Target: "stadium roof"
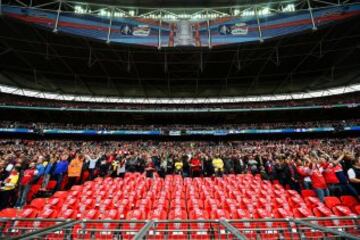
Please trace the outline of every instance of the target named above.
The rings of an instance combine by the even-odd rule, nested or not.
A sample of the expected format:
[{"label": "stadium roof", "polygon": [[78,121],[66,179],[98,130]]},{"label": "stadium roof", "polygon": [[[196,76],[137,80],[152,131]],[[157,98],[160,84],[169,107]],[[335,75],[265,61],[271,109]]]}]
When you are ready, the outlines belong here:
[{"label": "stadium roof", "polygon": [[359,16],[320,30],[255,43],[213,48],[166,48],[160,49],[112,44],[51,32],[3,16],[0,20],[0,84],[18,89],[31,89],[36,91],[79,96],[109,96],[119,98],[204,98],[237,97],[267,95],[278,95],[294,92],[308,92],[360,84],[360,62],[360,24]]}]

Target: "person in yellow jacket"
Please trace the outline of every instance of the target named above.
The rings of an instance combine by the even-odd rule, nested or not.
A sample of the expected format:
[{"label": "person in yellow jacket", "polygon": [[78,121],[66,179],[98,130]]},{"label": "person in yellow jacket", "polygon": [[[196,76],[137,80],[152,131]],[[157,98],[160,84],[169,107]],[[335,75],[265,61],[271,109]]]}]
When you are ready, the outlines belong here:
[{"label": "person in yellow jacket", "polygon": [[2,182],[1,181],[0,200],[0,210],[1,210],[11,205],[10,200],[14,198],[15,194],[15,189],[18,183],[19,179],[19,172],[16,166],[11,172],[9,176]]},{"label": "person in yellow jacket", "polygon": [[224,170],[224,163],[222,159],[218,156],[217,156],[212,160],[212,164],[214,168],[215,175],[220,176],[221,176]]},{"label": "person in yellow jacket", "polygon": [[81,154],[76,154],[75,158],[70,161],[68,168],[68,182],[67,189],[69,189],[80,180],[81,172],[82,172],[83,164],[85,157]]},{"label": "person in yellow jacket", "polygon": [[178,174],[182,174],[183,170],[183,162],[181,160],[177,159],[177,161],[176,159],[174,165],[175,169],[175,173]]}]

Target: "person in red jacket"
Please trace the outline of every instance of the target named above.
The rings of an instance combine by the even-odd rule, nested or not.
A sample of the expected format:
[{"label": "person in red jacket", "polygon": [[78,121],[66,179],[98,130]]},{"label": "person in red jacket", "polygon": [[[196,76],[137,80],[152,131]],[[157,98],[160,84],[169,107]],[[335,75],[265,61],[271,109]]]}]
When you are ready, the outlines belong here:
[{"label": "person in red jacket", "polygon": [[336,170],[334,164],[332,163],[324,163],[326,164],[322,164],[322,166],[324,169],[323,175],[324,177],[330,193],[332,194],[330,195],[336,195],[337,192],[339,196],[341,193],[341,188],[339,179],[337,178],[335,170]]},{"label": "person in red jacket", "polygon": [[[312,185],[317,195],[321,202],[323,202],[325,196],[329,196],[329,190],[325,179],[323,175],[324,169],[317,161],[314,161],[311,166],[310,174],[311,182],[312,180]],[[320,162],[323,162],[323,159],[320,159]]]},{"label": "person in red jacket", "polygon": [[199,154],[195,155],[195,156],[191,158],[190,162],[191,172],[191,176],[194,177],[199,177],[201,173],[202,164],[200,158]]},{"label": "person in red jacket", "polygon": [[20,181],[19,188],[19,194],[15,207],[23,207],[26,202],[27,196],[32,184],[32,182],[36,175],[35,163],[33,162],[29,164],[29,169],[25,170],[23,175]]}]

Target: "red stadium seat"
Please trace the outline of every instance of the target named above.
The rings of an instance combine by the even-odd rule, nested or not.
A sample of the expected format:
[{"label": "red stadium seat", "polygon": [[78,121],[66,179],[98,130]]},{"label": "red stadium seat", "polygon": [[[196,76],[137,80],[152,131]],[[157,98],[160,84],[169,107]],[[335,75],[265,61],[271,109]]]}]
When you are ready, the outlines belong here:
[{"label": "red stadium seat", "polygon": [[68,193],[67,191],[57,191],[53,196],[53,197],[62,198],[60,199],[65,199],[67,197]]},{"label": "red stadium seat", "polygon": [[340,197],[340,198],[342,205],[347,206],[351,209],[355,206],[359,204],[359,202],[355,197],[347,195],[343,196]]},{"label": "red stadium seat", "polygon": [[33,208],[38,210],[42,210],[47,202],[49,200],[46,198],[35,198],[37,199],[33,199],[29,205],[25,206],[25,208]]},{"label": "red stadium seat", "polygon": [[317,197],[317,193],[316,195],[315,191],[307,189],[305,189],[301,191],[301,194],[304,199],[308,197]]},{"label": "red stadium seat", "polygon": [[[187,238],[187,234],[186,230],[188,229],[188,224],[182,223],[172,223],[168,224],[168,229],[171,230],[172,230],[169,234],[169,239],[182,239]],[[185,210],[181,208],[175,208],[170,211],[168,217],[169,220],[178,220],[189,219]]]},{"label": "red stadium seat", "polygon": [[[39,219],[48,219],[46,218],[52,219],[56,218],[58,215],[58,211],[50,208],[46,208],[48,209],[45,209],[40,212],[39,213],[37,217]],[[46,228],[56,224],[56,222],[52,221],[51,222],[43,221],[35,221],[33,224],[34,228]]]},{"label": "red stadium seat", "polygon": [[[17,232],[24,230],[25,229],[30,229],[33,227],[33,223],[32,221],[22,220],[18,220],[14,222],[14,227],[13,225],[14,230],[12,231]],[[19,218],[35,218],[38,214],[38,210],[34,208],[25,208],[27,209],[23,209],[18,215]]]},{"label": "red stadium seat", "polygon": [[332,208],[333,213],[337,216],[356,216],[351,210],[350,208],[346,206],[341,206],[339,205]]},{"label": "red stadium seat", "polygon": [[26,201],[29,202],[33,199],[33,198],[39,191],[41,187],[41,185],[37,184],[33,185],[32,185],[29,192],[28,193]]},{"label": "red stadium seat", "polygon": [[65,219],[76,219],[77,217],[77,210],[69,208],[69,209],[62,210],[58,215],[58,218]]},{"label": "red stadium seat", "polygon": [[[102,223],[96,224],[95,229],[99,229],[98,230],[95,235],[96,239],[104,239],[111,240],[119,234],[113,232],[114,229],[119,229],[119,224],[117,223],[109,223],[106,222]],[[111,210],[107,210],[104,214],[100,214],[100,219],[103,220],[118,220],[119,218],[118,211],[115,209],[109,209]]]},{"label": "red stadium seat", "polygon": [[50,180],[47,186],[46,185],[46,189],[50,191],[54,189],[55,189],[57,182],[54,180]]},{"label": "red stadium seat", "polygon": [[306,207],[301,207],[293,209],[293,213],[295,218],[303,218],[314,217],[313,212],[309,209]]},{"label": "red stadium seat", "polygon": [[15,208],[7,208],[0,211],[0,217],[5,218],[14,218],[19,214],[19,210]]},{"label": "red stadium seat", "polygon": [[336,197],[330,196],[329,197],[325,197],[324,200],[325,205],[330,209],[331,209],[336,206],[341,205],[341,201]]},{"label": "red stadium seat", "polygon": [[354,210],[355,214],[360,215],[360,205],[356,205],[354,208]]},{"label": "red stadium seat", "polygon": [[[93,228],[97,225],[94,223],[89,223],[83,222],[85,223],[75,225],[73,230],[73,234],[74,238],[79,239],[90,239],[91,237],[91,231],[88,229],[95,229]],[[100,219],[99,218],[99,213],[97,210],[93,209],[90,210],[85,212],[81,215],[81,219],[92,220]]]}]

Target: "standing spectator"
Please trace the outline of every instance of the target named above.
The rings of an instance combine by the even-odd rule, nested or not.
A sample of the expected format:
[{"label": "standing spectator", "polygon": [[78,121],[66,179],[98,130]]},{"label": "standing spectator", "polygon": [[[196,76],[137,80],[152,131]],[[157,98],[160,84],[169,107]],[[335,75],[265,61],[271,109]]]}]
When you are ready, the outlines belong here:
[{"label": "standing spectator", "polygon": [[270,178],[266,171],[264,166],[260,166],[260,172],[259,172],[262,179],[263,180],[269,180]]},{"label": "standing spectator", "polygon": [[310,175],[309,161],[307,159],[304,164],[300,158],[297,162],[297,172],[299,175],[300,179],[302,179],[303,187],[305,189],[311,189],[312,187]]},{"label": "standing spectator", "polygon": [[137,159],[134,155],[130,154],[130,156],[127,156],[126,166],[126,170],[129,172],[136,172],[138,163],[137,164]]},{"label": "standing spectator", "polygon": [[224,159],[224,173],[226,174],[230,174],[234,172],[234,162],[232,158],[231,157],[227,157],[225,158]]},{"label": "standing spectator", "polygon": [[204,168],[203,172],[204,170],[204,176],[208,177],[213,176],[214,172],[214,169],[211,158],[209,156],[205,155],[203,159]]},{"label": "standing spectator", "polygon": [[312,185],[317,195],[321,202],[323,202],[325,196],[329,196],[329,191],[324,177],[323,174],[324,169],[315,162],[313,162],[311,167],[309,168],[311,169],[310,174]]},{"label": "standing spectator", "polygon": [[75,184],[77,184],[77,182],[80,178],[82,171],[84,159],[84,156],[81,154],[77,153],[74,159],[71,160],[68,166],[68,180],[67,189],[69,189]]},{"label": "standing spectator", "polygon": [[37,173],[35,177],[32,181],[33,184],[36,184],[44,174],[44,172],[45,168],[43,162],[44,160],[43,156],[39,156],[37,162],[36,167],[36,171]]},{"label": "standing spectator", "polygon": [[19,176],[19,172],[17,167],[13,167],[11,172],[9,176],[1,183],[0,198],[1,199],[0,204],[0,210],[4,209],[5,208],[10,205],[10,201],[14,195],[16,186],[18,184]]},{"label": "standing spectator", "polygon": [[20,181],[19,188],[19,195],[16,203],[15,206],[21,208],[26,202],[28,193],[32,185],[32,181],[36,175],[35,163],[33,162],[29,164],[29,169],[26,169]]},{"label": "standing spectator", "polygon": [[216,176],[222,176],[222,175],[224,171],[224,163],[223,161],[219,156],[218,154],[212,161],[212,164],[214,168],[214,172]]},{"label": "standing spectator", "polygon": [[181,159],[176,159],[174,164],[175,168],[175,173],[178,174],[182,175],[183,173],[183,161],[179,160]]},{"label": "standing spectator", "polygon": [[335,168],[333,163],[329,162],[331,163],[326,163],[322,164],[322,165],[324,169],[323,175],[325,179],[327,185],[329,189],[330,194],[333,195],[341,195],[341,189],[340,182],[335,172]]},{"label": "standing spectator", "polygon": [[111,163],[107,160],[107,156],[101,156],[99,160],[100,164],[99,165],[99,173],[100,177],[105,177],[108,173],[110,166]]},{"label": "standing spectator", "polygon": [[199,177],[201,175],[202,165],[199,155],[200,154],[196,154],[195,156],[191,158],[190,163],[191,173],[191,177]]},{"label": "standing spectator", "polygon": [[46,190],[51,176],[55,161],[56,161],[56,156],[52,155],[49,161],[44,163],[45,168],[44,171],[44,175],[41,189],[44,190]]},{"label": "standing spectator", "polygon": [[85,158],[88,159],[89,163],[88,170],[89,170],[90,180],[93,180],[95,176],[95,172],[97,164],[99,159],[101,158],[102,154],[101,154],[97,157],[96,158],[94,154],[92,156],[86,155]]},{"label": "standing spectator", "polygon": [[126,160],[127,162],[126,158],[122,158],[122,160],[120,157],[119,161],[119,165],[118,169],[117,174],[119,177],[124,178],[126,170]]},{"label": "standing spectator", "polygon": [[294,163],[291,159],[288,158],[286,161],[285,171],[287,176],[288,176],[288,181],[289,185],[292,190],[295,190],[300,193],[299,175],[298,174],[296,167]]},{"label": "standing spectator", "polygon": [[153,162],[151,158],[149,158],[146,160],[145,173],[147,178],[153,178],[153,174],[155,170],[154,162]]},{"label": "standing spectator", "polygon": [[288,176],[286,175],[285,168],[284,160],[282,159],[277,159],[274,167],[275,171],[275,175],[274,179],[277,179],[282,186],[285,187],[288,182]]},{"label": "standing spectator", "polygon": [[183,167],[182,165],[183,176],[185,177],[189,177],[190,173],[190,169],[189,160],[191,156],[192,155],[183,155],[181,161],[182,159]]},{"label": "standing spectator", "polygon": [[236,174],[241,174],[243,171],[244,167],[244,163],[241,157],[239,155],[238,158],[235,154],[232,158],[233,160],[234,170]]},{"label": "standing spectator", "polygon": [[57,191],[61,189],[61,185],[65,174],[67,172],[68,166],[68,156],[67,154],[63,154],[60,160],[58,160],[56,166],[54,170],[54,177],[57,183],[55,188],[54,191]]},{"label": "standing spectator", "polygon": [[358,196],[359,199],[360,197],[359,198],[360,190],[360,156],[358,156],[356,160],[355,159],[352,166],[348,171],[348,177],[350,182],[353,187],[357,192]]},{"label": "standing spectator", "polygon": [[2,183],[7,177],[8,173],[7,173],[3,164],[2,162],[0,165],[0,183]]}]

